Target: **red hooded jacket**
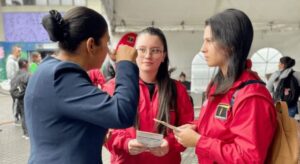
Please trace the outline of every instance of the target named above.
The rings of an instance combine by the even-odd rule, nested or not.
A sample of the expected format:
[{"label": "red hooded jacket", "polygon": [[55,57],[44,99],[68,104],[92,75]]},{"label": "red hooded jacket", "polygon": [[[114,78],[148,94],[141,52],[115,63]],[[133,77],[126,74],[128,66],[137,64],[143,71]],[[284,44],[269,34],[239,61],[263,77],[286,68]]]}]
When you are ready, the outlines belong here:
[{"label": "red hooded jacket", "polygon": [[[111,153],[111,163],[114,164],[166,164],[170,163],[175,164],[180,164],[181,160],[180,152],[182,152],[186,149],[178,143],[174,137],[174,135],[171,130],[165,138],[169,144],[169,152],[165,156],[161,157],[157,157],[148,152],[141,153],[137,155],[130,155],[128,151],[128,144],[129,140],[136,138],[136,129],[132,127],[131,128],[123,129],[113,130],[110,137],[105,145]],[[150,132],[156,132],[155,128],[155,123],[152,119],[157,117],[156,116],[158,112],[159,98],[158,88],[156,84],[152,100],[150,100],[150,95],[147,86],[144,82],[140,80],[139,85],[140,92],[138,112],[139,122],[139,130]],[[178,116],[174,110],[170,110],[170,116],[171,124],[175,125],[175,120],[177,120],[178,124],[177,126],[189,123],[194,120],[194,113],[192,105],[188,95],[184,86],[180,82],[176,81],[177,91],[177,96]],[[115,83],[114,79],[104,85],[103,89],[109,93],[109,94],[113,94]]]},{"label": "red hooded jacket", "polygon": [[230,108],[230,101],[238,86],[242,83],[249,80],[255,80],[259,79],[256,75],[248,71],[244,71],[241,76],[233,85],[226,94],[220,95],[213,97],[212,96],[215,90],[215,85],[208,91],[208,100],[204,102],[197,124],[197,130],[201,137],[197,143],[195,151],[199,161],[199,163],[228,163],[232,164],[253,163],[264,163],[268,149],[272,141],[277,124],[276,119],[276,114],[273,102],[271,96],[265,86],[259,83],[246,85],[236,93],[234,104]]}]

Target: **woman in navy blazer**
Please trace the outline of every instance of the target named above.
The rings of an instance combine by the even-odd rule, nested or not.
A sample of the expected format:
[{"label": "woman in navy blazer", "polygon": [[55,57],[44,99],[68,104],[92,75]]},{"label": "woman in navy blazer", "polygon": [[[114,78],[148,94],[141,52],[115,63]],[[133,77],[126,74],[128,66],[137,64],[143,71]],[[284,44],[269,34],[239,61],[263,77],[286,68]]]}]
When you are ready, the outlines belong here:
[{"label": "woman in navy blazer", "polygon": [[28,85],[25,96],[25,114],[30,138],[31,148],[29,163],[58,164],[66,163],[79,164],[94,164],[102,163],[101,156],[102,145],[108,128],[126,128],[133,125],[136,112],[139,94],[138,83],[138,69],[134,62],[137,54],[135,49],[128,46],[121,46],[118,50],[117,55],[116,80],[117,84],[115,93],[112,97],[92,84],[86,71],[91,69],[100,68],[106,55],[108,50],[107,45],[109,38],[107,24],[102,16],[95,11],[85,7],[76,7],[65,13],[63,18],[56,10],[51,10],[49,15],[44,16],[42,23],[48,33],[51,40],[58,43],[60,50],[56,56],[47,56],[40,65],[37,71],[31,78]]}]

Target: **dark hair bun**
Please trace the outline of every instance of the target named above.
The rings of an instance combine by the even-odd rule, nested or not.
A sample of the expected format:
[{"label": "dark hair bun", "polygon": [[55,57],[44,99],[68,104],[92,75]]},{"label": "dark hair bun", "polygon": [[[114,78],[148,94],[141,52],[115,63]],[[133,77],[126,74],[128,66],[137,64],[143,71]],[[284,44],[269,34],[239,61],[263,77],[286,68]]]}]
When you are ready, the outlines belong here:
[{"label": "dark hair bun", "polygon": [[42,22],[43,27],[45,28],[50,38],[50,40],[54,41],[54,42],[58,41],[62,41],[66,38],[67,34],[67,33],[65,30],[65,22],[61,15],[58,11],[54,10],[52,10],[48,12],[50,13],[50,14],[43,17]]},{"label": "dark hair bun", "polygon": [[280,63],[284,64],[285,69],[290,68],[294,66],[296,64],[295,59],[292,58],[288,56],[285,56],[280,58]]},{"label": "dark hair bun", "polygon": [[289,67],[293,67],[295,64],[295,60],[291,58],[288,62]]}]

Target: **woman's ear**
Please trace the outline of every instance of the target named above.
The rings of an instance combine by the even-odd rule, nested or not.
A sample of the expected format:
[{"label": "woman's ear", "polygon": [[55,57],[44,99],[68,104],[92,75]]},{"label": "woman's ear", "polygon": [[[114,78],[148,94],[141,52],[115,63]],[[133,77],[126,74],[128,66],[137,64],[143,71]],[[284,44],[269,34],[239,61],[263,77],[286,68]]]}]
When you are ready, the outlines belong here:
[{"label": "woman's ear", "polygon": [[95,50],[95,40],[91,37],[87,39],[86,44],[86,48],[88,53],[93,55]]}]

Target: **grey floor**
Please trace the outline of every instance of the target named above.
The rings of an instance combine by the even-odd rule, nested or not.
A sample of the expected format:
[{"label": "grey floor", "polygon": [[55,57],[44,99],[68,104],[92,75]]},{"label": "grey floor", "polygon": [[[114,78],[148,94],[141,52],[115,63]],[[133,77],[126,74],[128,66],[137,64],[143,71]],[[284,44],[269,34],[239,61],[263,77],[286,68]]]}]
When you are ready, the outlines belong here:
[{"label": "grey floor", "polygon": [[[27,164],[30,148],[29,140],[22,138],[22,130],[20,126],[15,126],[12,120],[13,120],[11,108],[12,101],[8,93],[0,89],[0,146],[0,164]],[[189,148],[182,155],[182,164],[197,164],[198,162],[193,149]],[[109,164],[109,157],[110,159],[109,151],[108,153],[104,147],[102,156],[104,164]],[[197,111],[195,115],[199,115]]]}]

